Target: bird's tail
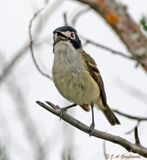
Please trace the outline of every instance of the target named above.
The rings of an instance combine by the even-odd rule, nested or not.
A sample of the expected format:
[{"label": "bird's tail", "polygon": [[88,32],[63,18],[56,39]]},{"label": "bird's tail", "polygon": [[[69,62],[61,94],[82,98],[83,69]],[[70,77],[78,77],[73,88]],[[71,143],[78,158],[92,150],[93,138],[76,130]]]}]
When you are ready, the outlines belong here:
[{"label": "bird's tail", "polygon": [[112,111],[108,105],[105,110],[102,110],[107,119],[110,123],[112,125],[120,124],[120,122]]}]

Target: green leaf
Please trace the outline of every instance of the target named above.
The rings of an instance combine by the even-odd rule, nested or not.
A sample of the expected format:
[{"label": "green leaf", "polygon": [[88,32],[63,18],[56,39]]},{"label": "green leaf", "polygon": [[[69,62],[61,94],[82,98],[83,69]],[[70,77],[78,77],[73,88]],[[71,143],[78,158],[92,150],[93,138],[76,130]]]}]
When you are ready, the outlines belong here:
[{"label": "green leaf", "polygon": [[143,17],[140,22],[144,30],[147,31],[147,21],[145,17]]}]

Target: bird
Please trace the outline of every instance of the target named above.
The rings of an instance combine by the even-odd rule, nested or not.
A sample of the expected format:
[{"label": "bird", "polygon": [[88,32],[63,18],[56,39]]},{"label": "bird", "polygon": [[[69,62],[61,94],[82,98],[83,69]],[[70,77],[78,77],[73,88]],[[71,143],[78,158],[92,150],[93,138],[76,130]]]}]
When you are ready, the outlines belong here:
[{"label": "bird", "polygon": [[108,105],[103,81],[100,73],[97,67],[95,60],[87,53],[83,50],[81,41],[76,30],[70,26],[63,26],[56,28],[53,32],[53,51],[54,57],[52,69],[53,80],[56,87],[60,94],[66,99],[73,104],[62,108],[63,112],[72,107],[79,106],[86,111],[92,111],[92,121],[90,127],[90,132],[94,132],[93,131],[95,127],[94,116],[94,111],[93,107],[95,106],[102,111],[109,122],[112,125],[120,124],[120,122]]}]

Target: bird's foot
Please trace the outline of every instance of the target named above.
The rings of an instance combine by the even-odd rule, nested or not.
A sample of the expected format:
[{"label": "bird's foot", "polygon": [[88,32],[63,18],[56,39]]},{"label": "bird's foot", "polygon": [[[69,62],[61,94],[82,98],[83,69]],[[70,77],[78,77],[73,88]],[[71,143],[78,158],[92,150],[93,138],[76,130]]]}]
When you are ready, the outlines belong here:
[{"label": "bird's foot", "polygon": [[64,113],[64,112],[68,112],[66,111],[71,108],[76,106],[76,104],[73,104],[66,107],[62,108],[61,109],[60,116],[60,120],[61,120]]},{"label": "bird's foot", "polygon": [[61,108],[60,115],[60,120],[61,120],[64,113],[65,112],[67,112],[67,107],[63,108]]},{"label": "bird's foot", "polygon": [[95,127],[95,124],[93,123],[91,123],[89,133],[89,137],[92,135]]}]

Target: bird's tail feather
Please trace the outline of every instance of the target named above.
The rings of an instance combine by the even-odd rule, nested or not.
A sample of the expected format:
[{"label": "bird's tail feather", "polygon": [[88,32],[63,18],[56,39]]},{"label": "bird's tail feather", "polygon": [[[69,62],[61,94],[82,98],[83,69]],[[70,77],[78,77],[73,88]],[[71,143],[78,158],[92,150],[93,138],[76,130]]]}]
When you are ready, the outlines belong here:
[{"label": "bird's tail feather", "polygon": [[108,105],[107,108],[104,110],[102,110],[107,119],[110,123],[112,125],[120,124],[120,122],[112,111]]}]

